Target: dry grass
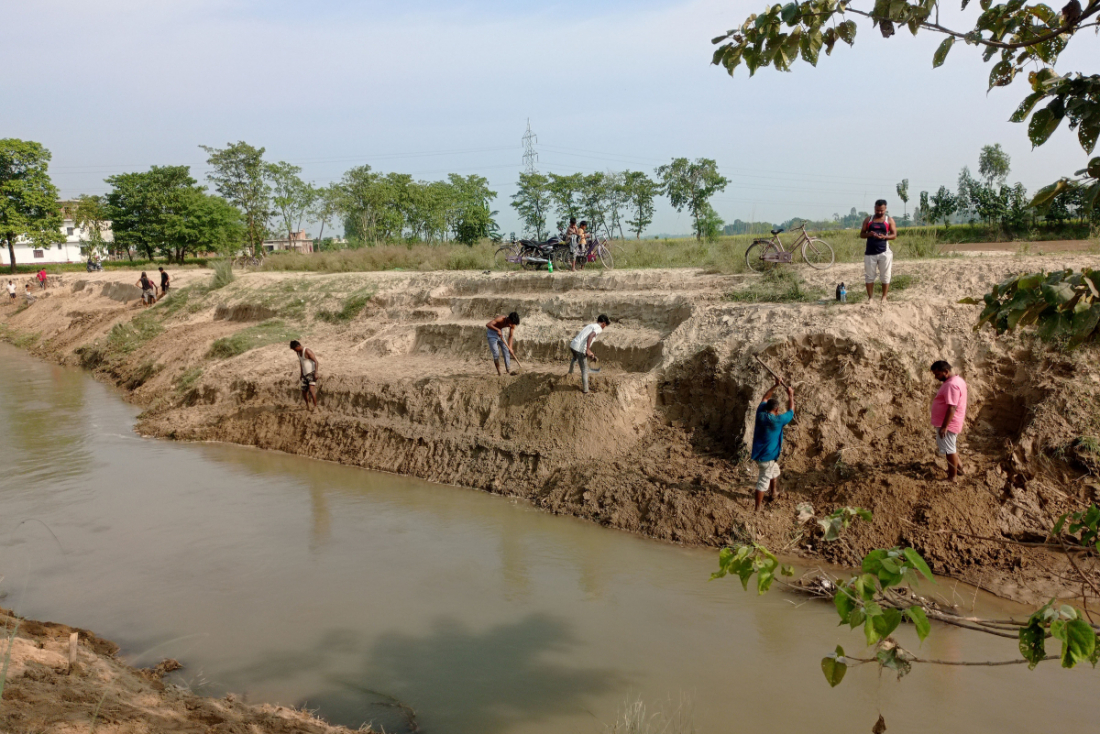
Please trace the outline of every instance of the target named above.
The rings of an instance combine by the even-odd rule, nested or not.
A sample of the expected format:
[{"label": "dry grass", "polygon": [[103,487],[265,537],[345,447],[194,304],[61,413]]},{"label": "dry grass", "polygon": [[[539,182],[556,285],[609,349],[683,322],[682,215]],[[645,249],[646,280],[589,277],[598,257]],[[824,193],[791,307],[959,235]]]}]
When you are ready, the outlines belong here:
[{"label": "dry grass", "polygon": [[[262,266],[262,270],[330,272],[472,270],[517,269],[514,265],[497,266],[493,260],[497,246],[486,240],[471,247],[455,243],[395,245],[384,245],[310,254],[282,253],[268,257]],[[716,242],[701,242],[690,238],[672,239],[613,240],[610,245],[617,269],[668,268],[694,267],[722,273],[745,272],[745,251],[759,235],[722,236]],[[893,246],[899,258],[921,258],[941,255],[943,249],[933,228],[905,229]],[[822,238],[834,248],[837,262],[861,261],[865,242],[858,237],[858,230],[834,230],[811,235]],[[785,233],[780,238],[790,248],[797,235]],[[795,262],[801,261],[801,255],[796,253]]]}]

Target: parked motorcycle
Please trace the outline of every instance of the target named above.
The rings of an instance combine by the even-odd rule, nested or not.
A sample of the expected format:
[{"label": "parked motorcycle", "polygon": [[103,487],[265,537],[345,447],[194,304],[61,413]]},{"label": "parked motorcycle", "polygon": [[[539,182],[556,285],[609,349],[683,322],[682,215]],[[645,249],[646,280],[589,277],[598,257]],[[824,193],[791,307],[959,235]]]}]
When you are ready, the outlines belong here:
[{"label": "parked motorcycle", "polygon": [[86,264],[86,268],[87,272],[91,272],[102,271],[103,267],[101,263],[97,261],[89,260]]}]

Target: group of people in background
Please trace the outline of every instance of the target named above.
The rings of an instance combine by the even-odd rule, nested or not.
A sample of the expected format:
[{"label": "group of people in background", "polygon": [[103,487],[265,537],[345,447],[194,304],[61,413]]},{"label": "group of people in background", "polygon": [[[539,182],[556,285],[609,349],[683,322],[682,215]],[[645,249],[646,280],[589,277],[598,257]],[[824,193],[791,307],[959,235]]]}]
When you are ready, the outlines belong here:
[{"label": "group of people in background", "polygon": [[170,286],[170,277],[163,267],[159,267],[160,279],[160,294],[157,293],[157,286],[148,276],[144,270],[141,274],[139,280],[135,285],[142,290],[142,304],[147,307],[152,305],[161,299],[168,293]]}]

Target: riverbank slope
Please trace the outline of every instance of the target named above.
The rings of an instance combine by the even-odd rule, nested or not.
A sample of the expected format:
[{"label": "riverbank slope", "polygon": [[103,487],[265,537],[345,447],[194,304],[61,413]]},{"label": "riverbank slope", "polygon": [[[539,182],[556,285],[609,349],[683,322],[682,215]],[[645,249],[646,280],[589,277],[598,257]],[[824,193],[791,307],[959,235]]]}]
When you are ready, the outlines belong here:
[{"label": "riverbank slope", "polygon": [[106,734],[191,734],[195,732],[237,732],[255,734],[350,734],[351,729],[330,725],[306,712],[279,706],[245,704],[232,695],[217,700],[194,695],[161,680],[165,674],[181,667],[175,660],[165,660],[153,668],[137,669],[117,658],[118,646],[88,631],[55,623],[19,619],[0,607],[0,667],[6,674],[3,681],[3,701],[0,707],[0,731],[16,734],[35,732],[58,734],[83,734],[97,731]]},{"label": "riverbank slope", "polygon": [[[1058,514],[1095,500],[1100,487],[1086,472],[1096,469],[1100,381],[1093,349],[1063,355],[1025,337],[999,338],[971,330],[979,309],[956,303],[1014,272],[1095,264],[1094,257],[1066,254],[1042,257],[969,257],[895,263],[901,289],[886,306],[815,301],[805,293],[828,293],[840,279],[860,287],[862,265],[841,264],[826,273],[804,270],[800,293],[763,288],[759,276],[710,274],[693,270],[556,273],[399,272],[342,274],[252,273],[214,291],[204,271],[180,271],[173,294],[146,311],[136,302],[135,274],[102,273],[69,277],[32,305],[6,305],[0,314],[6,338],[49,360],[82,366],[117,384],[144,410],[137,429],[149,436],[246,444],[521,497],[540,507],[668,541],[704,545],[754,539],[779,552],[853,565],[870,548],[908,543],[924,553],[934,570],[1024,601],[1070,592],[1057,577],[1062,559],[1019,546],[955,534],[1024,541],[1042,537]],[[796,386],[798,417],[788,430],[783,464],[785,492],[763,513],[752,512],[753,465],[745,459],[755,406],[770,382],[754,355],[780,370]],[[942,482],[933,455],[926,409],[936,388],[927,366],[940,357],[952,362],[971,385],[969,423],[961,451],[969,473],[956,486]],[[614,320],[594,348],[603,368],[587,397],[580,393],[578,375],[567,376],[567,339],[601,312]],[[514,309],[520,313],[517,375],[498,378],[489,359],[484,322]],[[320,356],[321,411],[305,412],[297,388],[297,361],[285,342],[298,337]],[[843,505],[874,510],[875,523],[854,525],[843,544],[825,544],[805,505],[817,520]]]}]

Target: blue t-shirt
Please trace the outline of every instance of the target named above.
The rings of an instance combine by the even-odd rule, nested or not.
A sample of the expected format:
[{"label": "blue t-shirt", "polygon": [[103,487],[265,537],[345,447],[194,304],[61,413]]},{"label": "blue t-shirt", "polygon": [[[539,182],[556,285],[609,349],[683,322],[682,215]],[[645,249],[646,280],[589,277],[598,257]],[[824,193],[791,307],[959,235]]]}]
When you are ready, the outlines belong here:
[{"label": "blue t-shirt", "polygon": [[793,420],[794,414],[791,410],[778,415],[774,415],[766,410],[766,402],[761,402],[756,412],[752,446],[751,460],[760,462],[777,460],[782,450],[783,436],[783,427]]}]

